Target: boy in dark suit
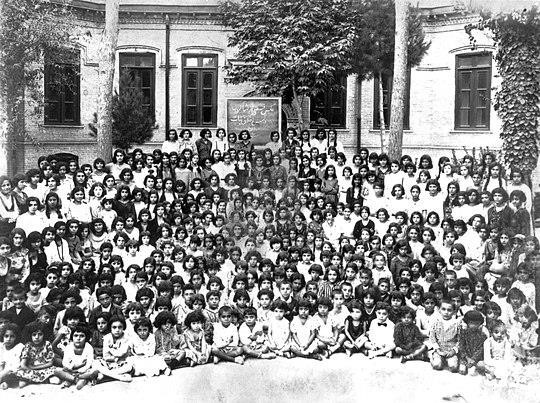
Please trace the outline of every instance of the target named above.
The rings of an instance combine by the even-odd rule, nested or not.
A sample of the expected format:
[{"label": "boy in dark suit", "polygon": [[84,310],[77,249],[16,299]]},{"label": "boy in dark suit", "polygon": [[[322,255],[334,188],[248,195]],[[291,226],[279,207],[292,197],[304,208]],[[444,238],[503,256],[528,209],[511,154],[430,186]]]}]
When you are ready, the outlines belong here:
[{"label": "boy in dark suit", "polygon": [[16,317],[13,322],[18,325],[20,329],[24,329],[27,324],[34,321],[36,317],[35,313],[26,305],[26,301],[27,297],[25,289],[20,285],[13,290],[13,295],[12,300],[13,306],[7,311],[14,313]]}]

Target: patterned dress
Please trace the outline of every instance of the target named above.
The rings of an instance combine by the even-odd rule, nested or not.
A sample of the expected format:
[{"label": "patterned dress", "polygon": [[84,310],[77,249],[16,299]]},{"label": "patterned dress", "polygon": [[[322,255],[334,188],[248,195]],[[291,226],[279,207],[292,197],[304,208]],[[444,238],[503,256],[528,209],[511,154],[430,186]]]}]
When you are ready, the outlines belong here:
[{"label": "patterned dress", "polygon": [[[23,349],[21,355],[21,361],[26,360],[26,366],[33,366],[46,364],[52,362],[54,355],[51,343],[49,341],[45,341],[45,343],[39,346],[37,346],[31,342],[26,344]],[[55,369],[53,366],[43,369],[22,369],[17,370],[16,374],[20,379],[34,383],[42,383],[54,375]]]}]

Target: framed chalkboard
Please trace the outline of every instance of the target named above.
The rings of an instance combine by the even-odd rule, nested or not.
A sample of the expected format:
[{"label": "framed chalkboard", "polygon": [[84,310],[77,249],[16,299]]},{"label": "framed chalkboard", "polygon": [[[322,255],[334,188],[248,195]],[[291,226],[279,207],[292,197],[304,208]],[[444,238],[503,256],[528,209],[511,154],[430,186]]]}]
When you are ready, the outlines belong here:
[{"label": "framed chalkboard", "polygon": [[270,139],[270,131],[280,131],[281,125],[281,97],[262,97],[258,98],[252,97],[248,98],[231,98],[227,99],[227,132],[234,132],[238,134],[241,130],[248,130],[252,137],[252,141],[254,145],[259,145],[266,144]]}]

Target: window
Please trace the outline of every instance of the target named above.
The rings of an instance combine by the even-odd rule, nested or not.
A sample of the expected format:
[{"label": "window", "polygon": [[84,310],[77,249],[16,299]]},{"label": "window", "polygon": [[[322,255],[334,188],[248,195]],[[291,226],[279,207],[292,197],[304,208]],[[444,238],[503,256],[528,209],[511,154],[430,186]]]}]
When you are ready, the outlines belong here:
[{"label": "window", "polygon": [[182,121],[184,126],[217,126],[217,91],[218,59],[216,55],[184,55],[182,60],[183,64],[182,99]]},{"label": "window", "polygon": [[[389,129],[391,114],[390,115],[391,108],[391,103],[393,79],[393,75],[389,74],[383,74],[382,77],[383,99],[383,112],[385,121],[386,129]],[[379,109],[380,103],[379,80],[378,76],[375,74],[374,83],[374,101],[373,124],[374,129],[380,129],[380,118]],[[410,101],[410,70],[408,69],[406,86],[404,120],[404,129],[408,130],[410,127],[409,119]]]},{"label": "window", "polygon": [[332,127],[345,127],[346,121],[346,85],[347,78],[345,74],[340,74],[337,79],[340,86],[340,88],[331,89],[320,93],[316,96],[311,98],[310,115],[310,119],[311,125],[315,127],[319,126]]},{"label": "window", "polygon": [[489,130],[490,115],[491,58],[491,53],[476,54],[456,57],[456,89],[455,112],[455,129],[472,129]]},{"label": "window", "polygon": [[76,125],[80,124],[80,64],[79,60],[80,56],[78,51],[61,51],[57,53],[58,54],[46,56],[44,75],[44,123],[52,125]]},{"label": "window", "polygon": [[[131,75],[132,81],[131,80],[132,85],[140,88],[143,96],[143,105],[149,115],[153,118],[155,117],[155,55],[152,53],[121,53],[119,59],[120,74],[127,72]],[[121,93],[124,88],[120,88]]]}]

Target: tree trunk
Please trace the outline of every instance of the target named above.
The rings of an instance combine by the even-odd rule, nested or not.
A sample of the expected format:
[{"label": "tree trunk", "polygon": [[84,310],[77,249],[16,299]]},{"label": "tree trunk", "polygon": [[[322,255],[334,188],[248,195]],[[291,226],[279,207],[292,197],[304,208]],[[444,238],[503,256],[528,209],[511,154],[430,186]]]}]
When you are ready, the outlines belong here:
[{"label": "tree trunk", "polygon": [[[4,69],[0,68],[0,175],[8,174],[8,161],[9,157],[8,148],[8,130],[7,107],[6,81],[5,73]],[[0,16],[3,15],[4,2],[0,0]],[[1,59],[0,61],[0,66],[5,65]],[[0,26],[0,30],[4,30],[5,26]],[[4,52],[0,52],[0,58],[3,53]],[[4,20],[0,18],[0,22]]]},{"label": "tree trunk", "polygon": [[382,74],[379,70],[378,75],[378,79],[379,85],[378,83],[379,99],[379,112],[380,134],[380,139],[381,153],[386,152],[385,147],[384,141],[386,125],[384,114],[384,102],[383,95],[384,97],[383,86],[383,79]]},{"label": "tree trunk", "polygon": [[408,0],[395,0],[396,14],[395,45],[392,94],[390,120],[389,151],[389,155],[390,159],[399,159],[402,153],[403,139],[403,130],[404,112],[406,85],[407,63],[408,22]]},{"label": "tree trunk", "polygon": [[303,104],[304,98],[303,96],[299,96],[295,87],[293,85],[293,90],[292,88],[293,94],[292,105],[297,115],[298,129],[301,130],[305,129],[305,126],[303,114]]},{"label": "tree trunk", "polygon": [[112,154],[112,109],[113,89],[115,65],[115,59],[118,36],[119,4],[119,0],[106,0],[105,25],[100,52],[99,73],[98,121],[97,146],[98,155],[107,161],[111,160]]}]

